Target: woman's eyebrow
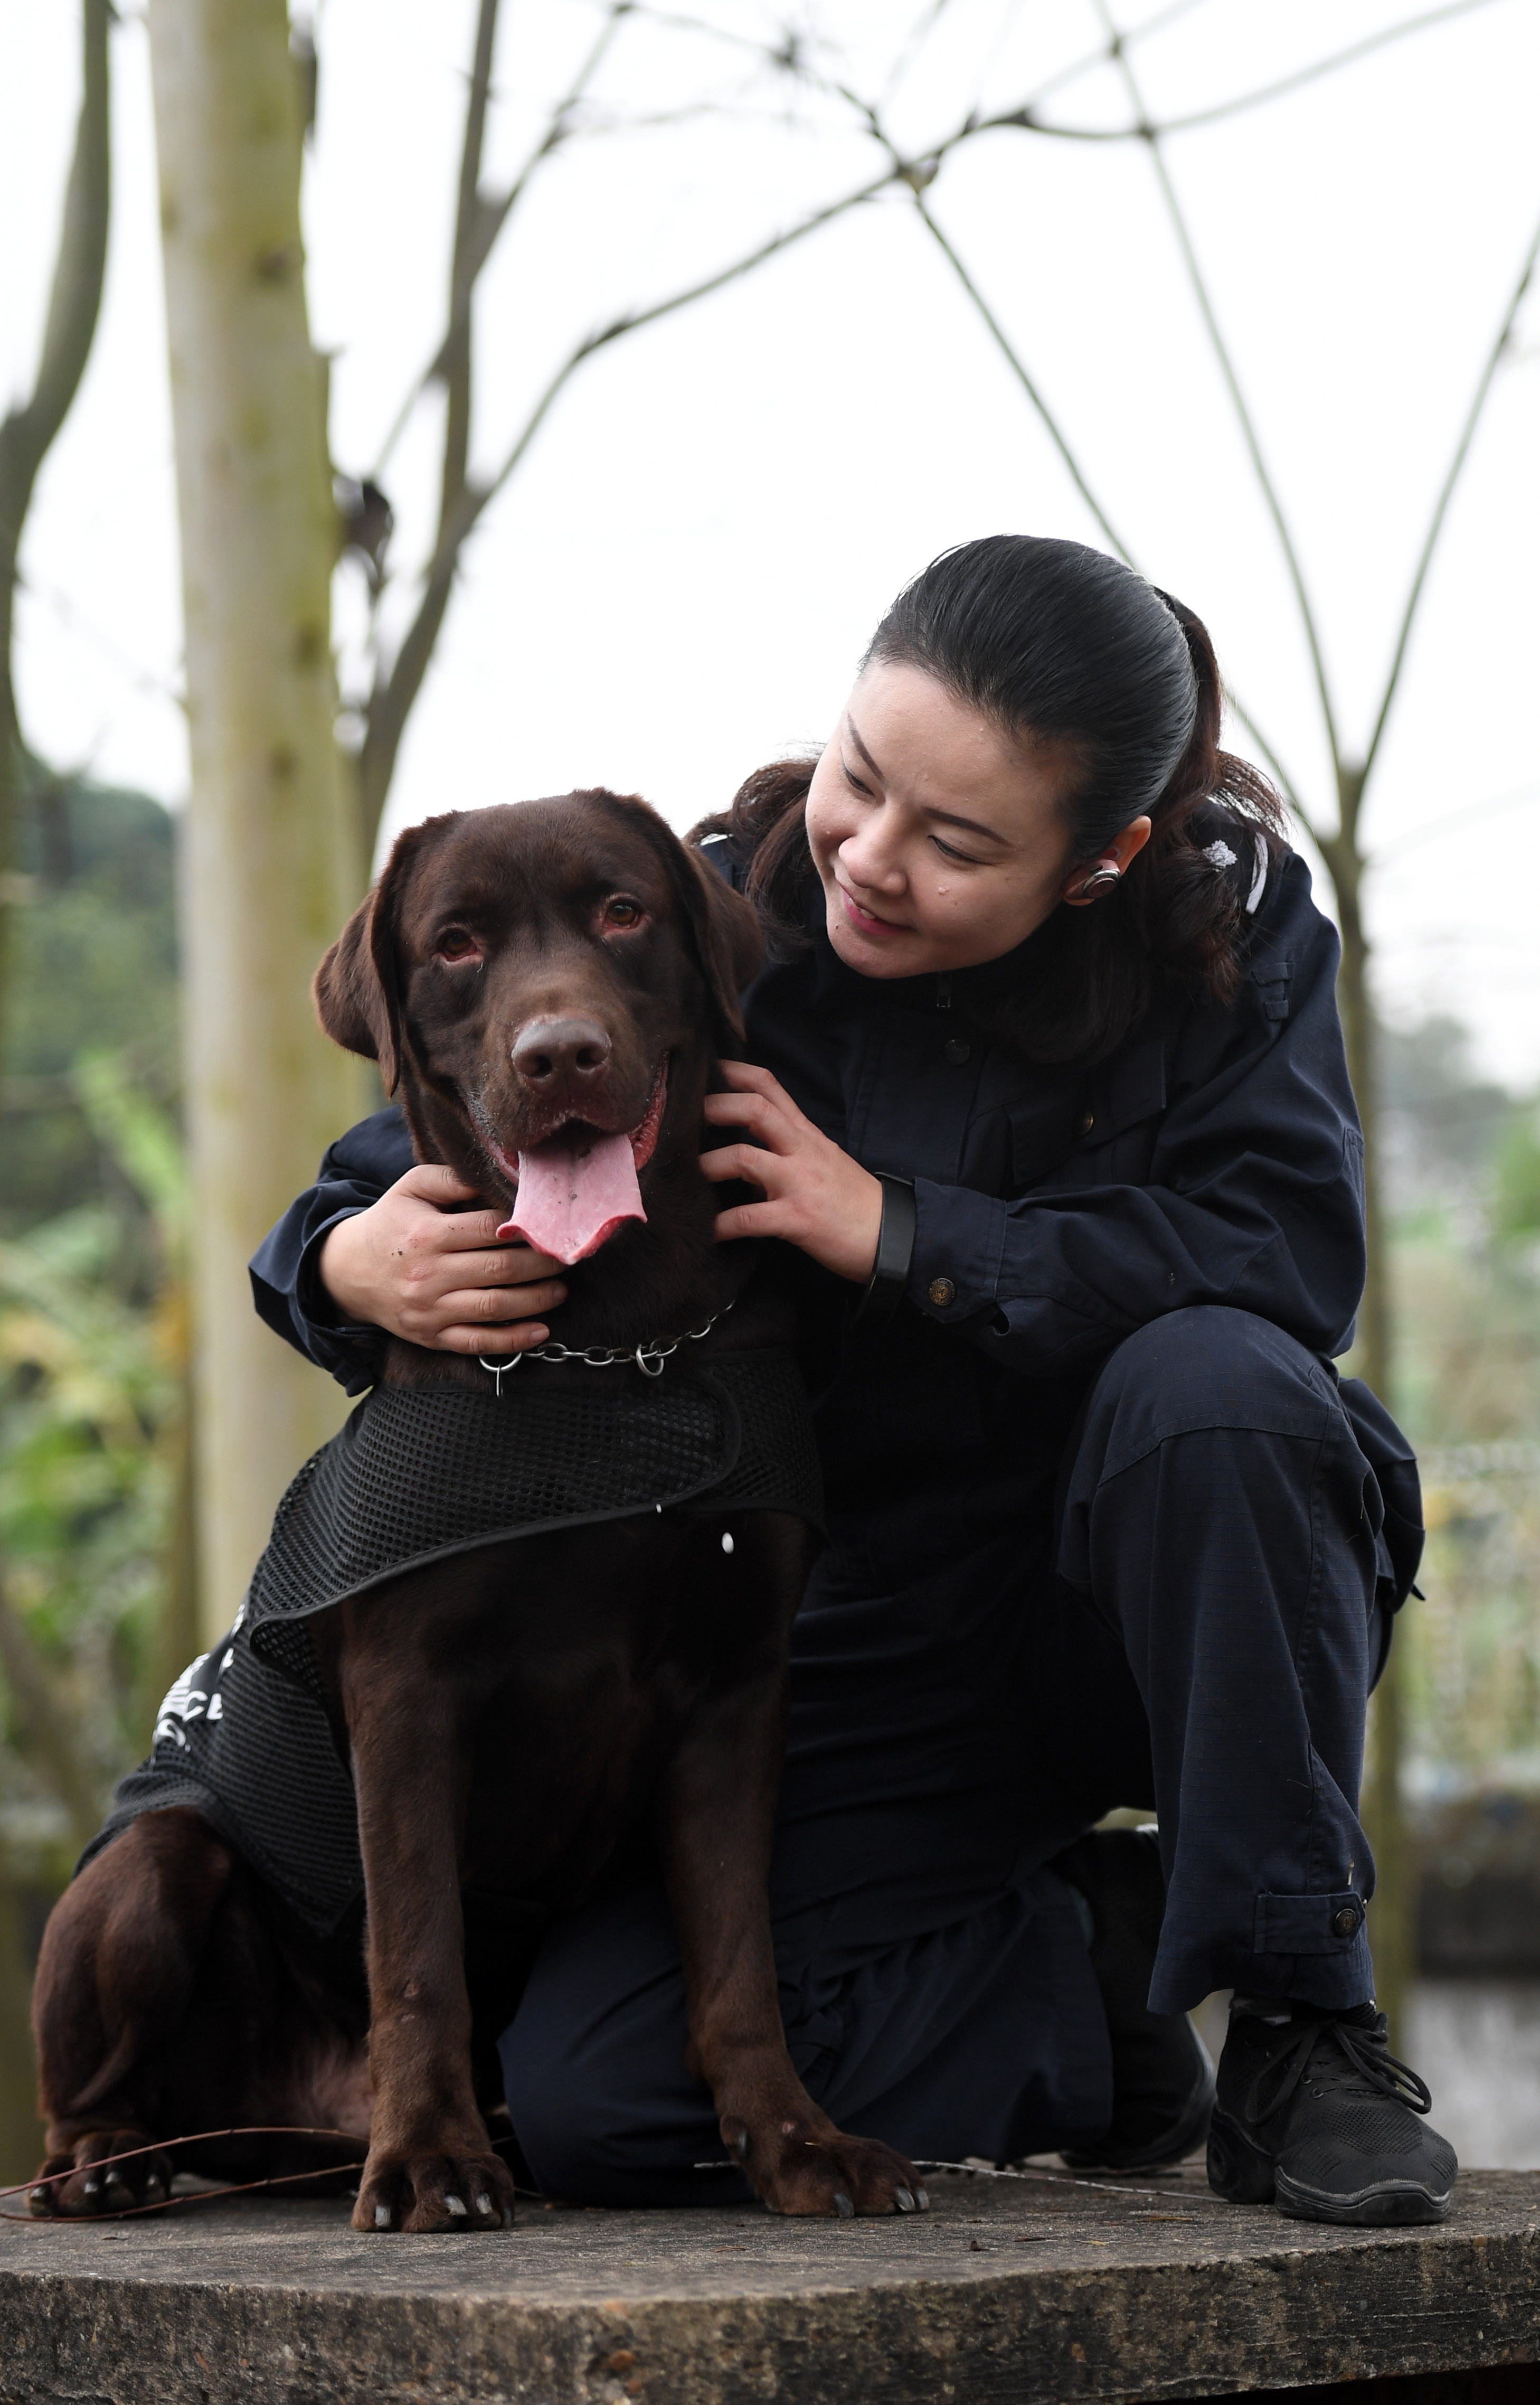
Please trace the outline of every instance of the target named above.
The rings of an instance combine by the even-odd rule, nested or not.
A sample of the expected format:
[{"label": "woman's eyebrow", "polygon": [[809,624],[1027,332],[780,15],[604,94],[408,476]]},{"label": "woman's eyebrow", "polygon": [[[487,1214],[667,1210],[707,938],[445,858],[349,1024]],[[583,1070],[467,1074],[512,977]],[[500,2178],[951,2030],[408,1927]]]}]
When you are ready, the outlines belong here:
[{"label": "woman's eyebrow", "polygon": [[[1009,840],[997,830],[956,813],[927,808],[926,815],[945,824],[964,829],[995,843],[1009,846]],[[862,738],[852,719],[847,714],[845,723],[853,743],[862,759],[880,783],[884,783],[883,772]]]}]

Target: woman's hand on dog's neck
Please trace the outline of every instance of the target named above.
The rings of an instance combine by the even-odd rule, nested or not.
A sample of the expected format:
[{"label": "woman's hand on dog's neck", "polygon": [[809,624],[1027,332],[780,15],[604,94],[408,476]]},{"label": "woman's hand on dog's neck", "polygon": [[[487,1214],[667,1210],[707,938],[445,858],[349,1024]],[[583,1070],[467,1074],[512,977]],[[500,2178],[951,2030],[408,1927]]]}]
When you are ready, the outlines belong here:
[{"label": "woman's hand on dog's neck", "polygon": [[883,1194],[880,1180],[828,1138],[805,1117],[769,1071],[742,1062],[721,1062],[721,1073],[731,1091],[707,1094],[703,1109],[709,1125],[744,1131],[750,1141],[729,1144],[702,1156],[701,1172],[713,1185],[739,1179],[761,1188],[765,1200],[723,1210],[715,1222],[718,1240],[775,1235],[794,1245],[838,1275],[859,1283],[871,1276],[881,1228]]},{"label": "woman's hand on dog's neck", "polygon": [[456,1207],[476,1200],[476,1190],[447,1167],[422,1163],[410,1170],[371,1206],[337,1223],[326,1239],[319,1257],[322,1284],[348,1324],[377,1327],[413,1345],[458,1354],[493,1357],[516,1354],[548,1341],[551,1330],[541,1318],[567,1299],[557,1262],[522,1244],[495,1241],[503,1211]]}]

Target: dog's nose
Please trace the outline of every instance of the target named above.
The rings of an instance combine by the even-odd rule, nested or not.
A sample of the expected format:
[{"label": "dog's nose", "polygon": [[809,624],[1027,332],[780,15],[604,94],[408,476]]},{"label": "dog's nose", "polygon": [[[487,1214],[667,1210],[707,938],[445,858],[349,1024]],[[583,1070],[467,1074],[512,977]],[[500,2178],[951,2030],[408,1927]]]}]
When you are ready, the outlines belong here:
[{"label": "dog's nose", "polygon": [[512,1062],[521,1077],[536,1089],[564,1078],[592,1079],[605,1069],[612,1048],[609,1036],[596,1021],[580,1017],[537,1019],[528,1022],[518,1032],[511,1048]]}]

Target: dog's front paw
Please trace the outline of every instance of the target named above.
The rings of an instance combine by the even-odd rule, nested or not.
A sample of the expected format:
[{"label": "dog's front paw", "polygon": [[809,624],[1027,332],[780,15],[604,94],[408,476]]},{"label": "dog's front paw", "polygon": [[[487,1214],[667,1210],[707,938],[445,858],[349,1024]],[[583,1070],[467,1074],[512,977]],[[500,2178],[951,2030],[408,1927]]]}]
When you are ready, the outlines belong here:
[{"label": "dog's front paw", "polygon": [[723,2119],[722,2130],[730,2149],[769,2210],[785,2214],[849,2216],[929,2210],[926,2189],[909,2160],[883,2143],[845,2134],[827,2125],[819,2127],[792,2117],[753,2133],[745,2123]]},{"label": "dog's front paw", "polygon": [[[94,2131],[77,2139],[67,2150],[49,2156],[28,2193],[29,2212],[35,2217],[108,2215],[164,2201],[169,2196],[174,2167],[169,2157],[155,2149],[144,2131],[132,2128]],[[133,2159],[118,2162],[108,2159],[128,2155]]]},{"label": "dog's front paw", "polygon": [[497,2229],[513,2226],[515,2187],[506,2166],[493,2154],[371,2154],[364,2172],[352,2217],[353,2228],[360,2230],[417,2232]]}]

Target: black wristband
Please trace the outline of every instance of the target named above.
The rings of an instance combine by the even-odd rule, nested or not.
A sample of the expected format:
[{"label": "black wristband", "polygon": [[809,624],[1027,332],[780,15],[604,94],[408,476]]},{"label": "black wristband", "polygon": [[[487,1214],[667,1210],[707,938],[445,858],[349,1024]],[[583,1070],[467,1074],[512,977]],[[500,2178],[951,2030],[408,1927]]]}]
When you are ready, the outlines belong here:
[{"label": "black wristband", "polygon": [[913,1182],[884,1173],[878,1174],[884,1198],[873,1271],[855,1315],[857,1323],[869,1329],[884,1326],[891,1319],[904,1290],[913,1256],[917,1215]]}]

